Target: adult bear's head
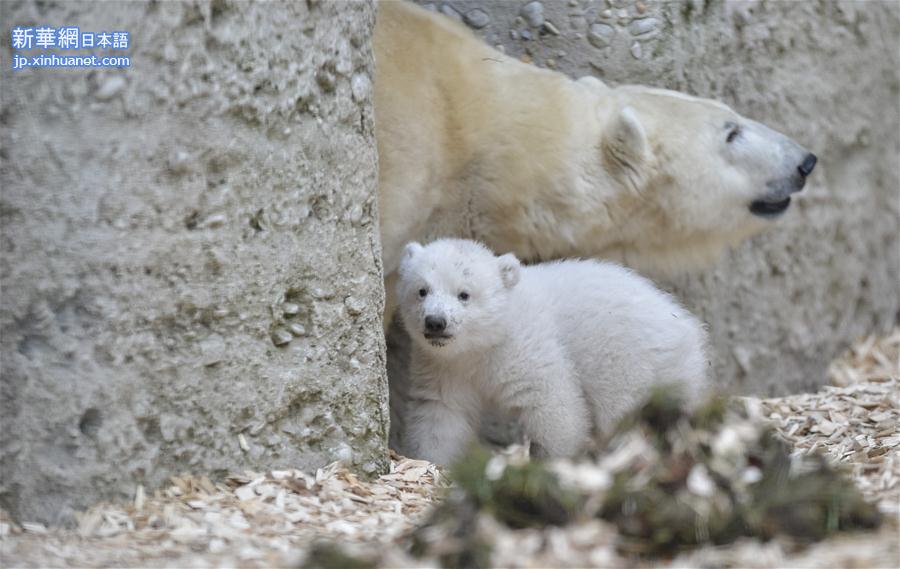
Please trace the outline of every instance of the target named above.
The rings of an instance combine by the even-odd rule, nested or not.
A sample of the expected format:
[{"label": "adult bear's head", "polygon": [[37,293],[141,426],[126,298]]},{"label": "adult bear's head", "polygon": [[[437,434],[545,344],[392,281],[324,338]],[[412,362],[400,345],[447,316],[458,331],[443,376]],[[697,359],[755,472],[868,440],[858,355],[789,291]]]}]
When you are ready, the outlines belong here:
[{"label": "adult bear's head", "polygon": [[[816,156],[789,138],[759,123],[741,116],[724,104],[671,91],[635,86],[626,86],[611,90],[613,105],[603,118],[601,150],[604,169],[634,196],[629,213],[636,221],[626,225],[626,237],[649,257],[668,257],[679,264],[684,255],[670,254],[675,247],[680,253],[694,251],[701,260],[760,231],[789,208],[793,194],[802,190],[816,163]],[[638,259],[624,259],[637,265],[645,264]],[[627,235],[628,227],[642,235]],[[654,259],[651,265],[658,266],[660,259]]]}]

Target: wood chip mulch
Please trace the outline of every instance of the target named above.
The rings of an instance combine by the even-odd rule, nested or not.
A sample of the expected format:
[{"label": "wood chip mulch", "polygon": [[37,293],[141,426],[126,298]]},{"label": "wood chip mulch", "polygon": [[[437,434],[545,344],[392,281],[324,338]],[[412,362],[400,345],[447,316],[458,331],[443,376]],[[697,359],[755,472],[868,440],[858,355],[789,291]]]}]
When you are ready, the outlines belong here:
[{"label": "wood chip mulch", "polygon": [[426,462],[392,455],[390,472],[371,482],[363,481],[336,462],[312,475],[298,470],[290,470],[234,475],[217,485],[205,477],[173,476],[172,485],[150,497],[139,486],[132,504],[99,504],[81,515],[75,531],[49,530],[38,523],[15,524],[6,516],[0,518],[0,567],[59,567],[142,566],[214,567],[225,566],[254,567],[282,567],[298,565],[309,545],[318,541],[337,542],[351,551],[365,552],[365,547],[389,547],[424,519],[446,485],[438,466]]},{"label": "wood chip mulch", "polygon": [[832,363],[829,373],[832,384],[818,392],[761,401],[763,409],[784,439],[793,445],[795,454],[820,452],[849,468],[854,479],[867,498],[878,503],[883,512],[896,518],[900,513],[900,407],[900,330],[895,330],[890,336],[881,339],[871,336],[858,343],[845,355]]},{"label": "wood chip mulch", "polygon": [[[391,472],[367,483],[336,463],[311,474],[295,470],[237,474],[216,485],[204,476],[173,477],[171,486],[149,495],[139,488],[130,504],[100,504],[83,513],[75,530],[49,529],[38,523],[16,524],[0,509],[0,567],[287,567],[300,565],[313,543],[324,541],[339,544],[346,552],[378,559],[382,567],[438,566],[436,561],[410,558],[406,534],[425,519],[434,504],[442,498],[447,482],[436,465],[392,455]],[[900,348],[900,328],[885,338],[867,337],[830,366],[831,385],[815,393],[761,400],[760,408],[797,454],[821,452],[846,468],[867,498],[877,502],[887,521],[878,532],[842,535],[800,550],[775,540],[765,543],[748,539],[728,546],[700,548],[668,560],[656,560],[658,566],[784,567],[896,567],[900,566]],[[484,528],[485,533],[496,536],[493,561],[499,565],[526,567],[567,566],[646,566],[646,560],[620,557],[615,548],[615,529],[598,520],[561,528],[512,532],[493,527]]]}]

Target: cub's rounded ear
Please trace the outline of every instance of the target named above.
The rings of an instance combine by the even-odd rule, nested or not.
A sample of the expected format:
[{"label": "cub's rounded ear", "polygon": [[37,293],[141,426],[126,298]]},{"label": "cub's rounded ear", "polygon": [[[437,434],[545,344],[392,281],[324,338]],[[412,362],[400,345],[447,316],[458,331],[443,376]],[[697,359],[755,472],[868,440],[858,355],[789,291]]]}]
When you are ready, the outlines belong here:
[{"label": "cub's rounded ear", "polygon": [[520,262],[513,253],[508,253],[498,257],[501,280],[506,288],[511,289],[519,282],[521,266]]},{"label": "cub's rounded ear", "polygon": [[411,259],[423,249],[423,246],[419,243],[415,241],[410,242],[404,247],[403,258],[405,260]]},{"label": "cub's rounded ear", "polygon": [[638,113],[632,107],[624,106],[610,120],[604,130],[602,145],[605,159],[610,172],[622,182],[636,191],[640,190],[644,182],[645,165],[649,158],[650,150],[646,133]]},{"label": "cub's rounded ear", "polygon": [[405,267],[410,260],[423,250],[423,246],[419,242],[411,241],[404,248],[400,264],[399,270],[402,275],[405,270]]}]

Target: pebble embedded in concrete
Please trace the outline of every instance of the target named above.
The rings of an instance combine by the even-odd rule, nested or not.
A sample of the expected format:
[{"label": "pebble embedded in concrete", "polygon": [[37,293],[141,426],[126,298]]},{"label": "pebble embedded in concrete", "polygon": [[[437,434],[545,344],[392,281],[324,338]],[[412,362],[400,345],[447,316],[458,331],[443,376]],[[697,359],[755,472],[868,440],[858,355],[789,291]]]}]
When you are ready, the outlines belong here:
[{"label": "pebble embedded in concrete", "polygon": [[640,36],[650,34],[658,30],[660,22],[657,18],[642,18],[644,19],[635,20],[627,27],[630,33],[635,36]]},{"label": "pebble embedded in concrete", "polygon": [[371,81],[368,75],[364,73],[356,73],[351,80],[351,91],[354,102],[363,102],[367,100],[371,92]]},{"label": "pebble embedded in concrete", "polygon": [[354,225],[358,224],[361,220],[363,216],[363,207],[359,204],[355,204],[351,208],[348,214],[349,221]]},{"label": "pebble embedded in concrete", "polygon": [[275,346],[283,346],[289,343],[293,338],[291,332],[283,328],[279,328],[272,332],[271,338]]},{"label": "pebble embedded in concrete", "polygon": [[328,299],[333,297],[333,291],[327,288],[321,287],[315,287],[310,290],[311,296],[318,300]]},{"label": "pebble embedded in concrete", "polygon": [[127,84],[125,78],[119,75],[114,75],[106,79],[95,94],[95,98],[100,101],[108,101],[119,95],[125,88]]},{"label": "pebble embedded in concrete", "polygon": [[632,43],[630,50],[632,56],[636,59],[641,59],[642,53],[642,48],[639,42],[636,41]]},{"label": "pebble embedded in concrete", "polygon": [[594,47],[601,48],[608,46],[615,34],[615,29],[609,25],[601,23],[595,23],[590,26],[588,36],[589,41]]},{"label": "pebble embedded in concrete", "polygon": [[544,30],[552,35],[559,36],[560,32],[558,28],[550,21],[545,21],[543,27]]},{"label": "pebble embedded in concrete", "polygon": [[352,316],[356,316],[361,315],[365,308],[365,302],[358,298],[350,296],[345,299],[344,303],[348,313]]},{"label": "pebble embedded in concrete", "polygon": [[352,72],[353,68],[353,64],[351,60],[350,56],[345,54],[346,52],[342,50],[342,56],[338,58],[337,62],[335,65],[335,70],[340,76],[347,77]]},{"label": "pebble embedded in concrete", "polygon": [[476,29],[482,29],[490,23],[490,17],[484,10],[478,9],[473,9],[466,13],[464,17],[465,22],[470,26]]},{"label": "pebble embedded in concrete", "polygon": [[287,302],[282,305],[282,311],[285,316],[294,316],[300,312],[300,308],[298,304],[294,303]]},{"label": "pebble embedded in concrete", "polygon": [[440,9],[441,13],[447,16],[455,19],[459,21],[463,21],[463,16],[454,8],[448,4],[443,4]]},{"label": "pebble embedded in concrete", "polygon": [[541,2],[537,1],[533,1],[523,6],[520,13],[531,28],[540,28],[544,23],[544,8]]},{"label": "pebble embedded in concrete", "polygon": [[227,219],[224,214],[214,214],[209,216],[203,221],[199,225],[199,227],[204,228],[213,228],[220,227],[226,223]]}]

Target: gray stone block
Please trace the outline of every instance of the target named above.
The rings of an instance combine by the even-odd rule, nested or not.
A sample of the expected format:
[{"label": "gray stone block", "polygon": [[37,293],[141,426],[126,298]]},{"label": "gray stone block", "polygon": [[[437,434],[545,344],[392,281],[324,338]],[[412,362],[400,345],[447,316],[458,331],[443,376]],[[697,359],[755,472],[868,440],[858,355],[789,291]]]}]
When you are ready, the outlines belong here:
[{"label": "gray stone block", "polygon": [[387,467],[387,391],[381,318],[383,295],[375,186],[377,165],[371,99],[373,2],[284,2],[263,4],[202,2],[0,3],[4,31],[16,25],[78,25],[85,31],[122,30],[131,32],[131,67],[122,69],[11,69],[6,58],[2,72],[0,183],[2,405],[0,456],[0,505],[21,520],[70,523],[73,512],[102,499],[127,499],[139,483],[151,489],[184,470],[217,476],[240,469],[314,468],[340,458],[364,472],[376,473]]}]

